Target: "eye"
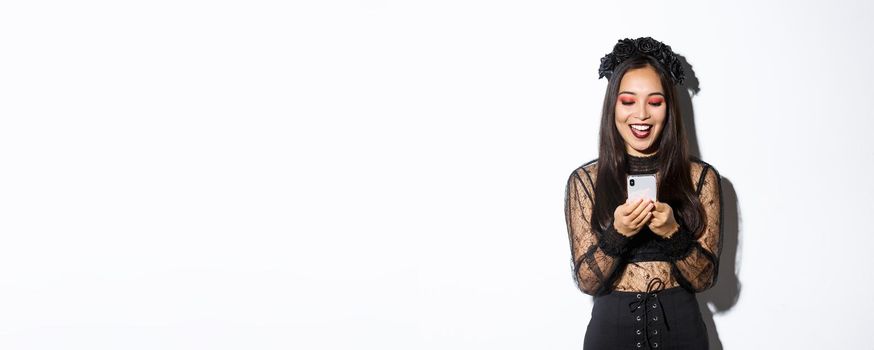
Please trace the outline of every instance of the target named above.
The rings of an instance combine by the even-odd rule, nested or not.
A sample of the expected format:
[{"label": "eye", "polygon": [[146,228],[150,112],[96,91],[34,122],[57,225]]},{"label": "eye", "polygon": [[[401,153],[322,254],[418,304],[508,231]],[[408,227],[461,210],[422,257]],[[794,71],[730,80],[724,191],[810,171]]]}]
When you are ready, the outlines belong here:
[{"label": "eye", "polygon": [[661,106],[661,102],[655,103],[654,102],[650,102],[650,105],[657,107]]},{"label": "eye", "polygon": [[649,104],[653,106],[658,107],[663,103],[663,99],[661,98],[653,98],[649,100]]},{"label": "eye", "polygon": [[629,106],[627,105],[632,105],[635,103],[635,99],[626,97],[620,98],[620,100],[623,106],[624,105]]}]

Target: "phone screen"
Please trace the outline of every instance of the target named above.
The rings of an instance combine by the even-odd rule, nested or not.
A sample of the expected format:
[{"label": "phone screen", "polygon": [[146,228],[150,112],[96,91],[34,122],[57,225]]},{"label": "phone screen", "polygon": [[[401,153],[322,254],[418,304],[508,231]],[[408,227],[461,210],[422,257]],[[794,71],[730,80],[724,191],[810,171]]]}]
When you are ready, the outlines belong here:
[{"label": "phone screen", "polygon": [[656,202],[657,196],[657,180],[655,174],[644,174],[642,175],[628,175],[626,183],[627,185],[627,189],[628,199],[633,201],[639,198],[650,199]]}]

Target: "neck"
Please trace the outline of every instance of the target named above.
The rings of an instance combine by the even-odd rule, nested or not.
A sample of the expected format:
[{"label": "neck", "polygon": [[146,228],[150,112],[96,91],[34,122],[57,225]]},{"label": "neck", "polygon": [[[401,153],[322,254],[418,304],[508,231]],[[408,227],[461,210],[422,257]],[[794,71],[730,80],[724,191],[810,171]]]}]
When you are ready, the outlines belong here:
[{"label": "neck", "polygon": [[[626,154],[627,154],[638,157],[648,157],[656,155],[658,153],[658,149],[657,148],[653,147],[650,147],[651,153],[643,153],[643,151],[639,151],[635,149],[629,145],[626,144]],[[655,148],[654,150],[651,149]]]},{"label": "neck", "polygon": [[637,155],[626,153],[626,172],[630,174],[655,173],[659,171],[659,154],[656,152],[648,155]]}]

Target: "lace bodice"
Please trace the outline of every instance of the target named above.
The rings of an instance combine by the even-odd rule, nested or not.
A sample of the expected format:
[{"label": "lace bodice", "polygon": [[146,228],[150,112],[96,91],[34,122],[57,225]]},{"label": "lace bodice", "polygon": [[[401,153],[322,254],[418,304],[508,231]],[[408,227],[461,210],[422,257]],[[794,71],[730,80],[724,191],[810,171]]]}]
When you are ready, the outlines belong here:
[{"label": "lace bodice", "polygon": [[[565,214],[571,251],[574,280],[582,292],[596,296],[613,290],[626,291],[646,291],[648,282],[656,276],[665,282],[665,288],[679,286],[696,293],[711,287],[716,281],[722,237],[722,213],[721,179],[717,171],[708,163],[698,160],[691,161],[690,168],[692,182],[706,214],[704,228],[698,232],[691,232],[679,219],[680,231],[667,240],[650,233],[644,235],[645,226],[636,237],[629,238],[616,232],[612,224],[603,232],[593,232],[591,222],[598,163],[595,159],[575,169],[568,177],[565,196]],[[626,172],[630,174],[656,173],[657,154],[650,157],[627,156]]]}]

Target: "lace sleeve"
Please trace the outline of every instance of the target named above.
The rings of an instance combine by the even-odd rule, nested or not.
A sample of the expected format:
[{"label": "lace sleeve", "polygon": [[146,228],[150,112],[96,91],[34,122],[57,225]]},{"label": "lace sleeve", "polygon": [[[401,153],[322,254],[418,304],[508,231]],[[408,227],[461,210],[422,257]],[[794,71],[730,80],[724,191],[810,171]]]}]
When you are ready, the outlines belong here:
[{"label": "lace sleeve", "polygon": [[[679,284],[688,290],[695,292],[700,292],[713,286],[716,282],[721,244],[723,215],[721,185],[721,178],[716,170],[711,166],[705,165],[700,176],[698,187],[699,199],[704,208],[705,214],[704,228],[696,238],[687,230],[681,230],[677,235],[675,246],[680,254],[676,254],[672,259],[672,273],[676,278]],[[686,240],[688,244],[681,243]]]},{"label": "lace sleeve", "polygon": [[[565,215],[571,251],[574,280],[581,291],[587,294],[596,295],[608,292],[621,271],[621,266],[624,261],[621,257],[630,238],[617,233],[611,223],[604,232],[593,232],[590,222],[594,203],[592,196],[594,187],[594,183],[586,170],[578,169],[569,176],[565,194]],[[583,180],[580,173],[588,180],[588,187]]]}]

